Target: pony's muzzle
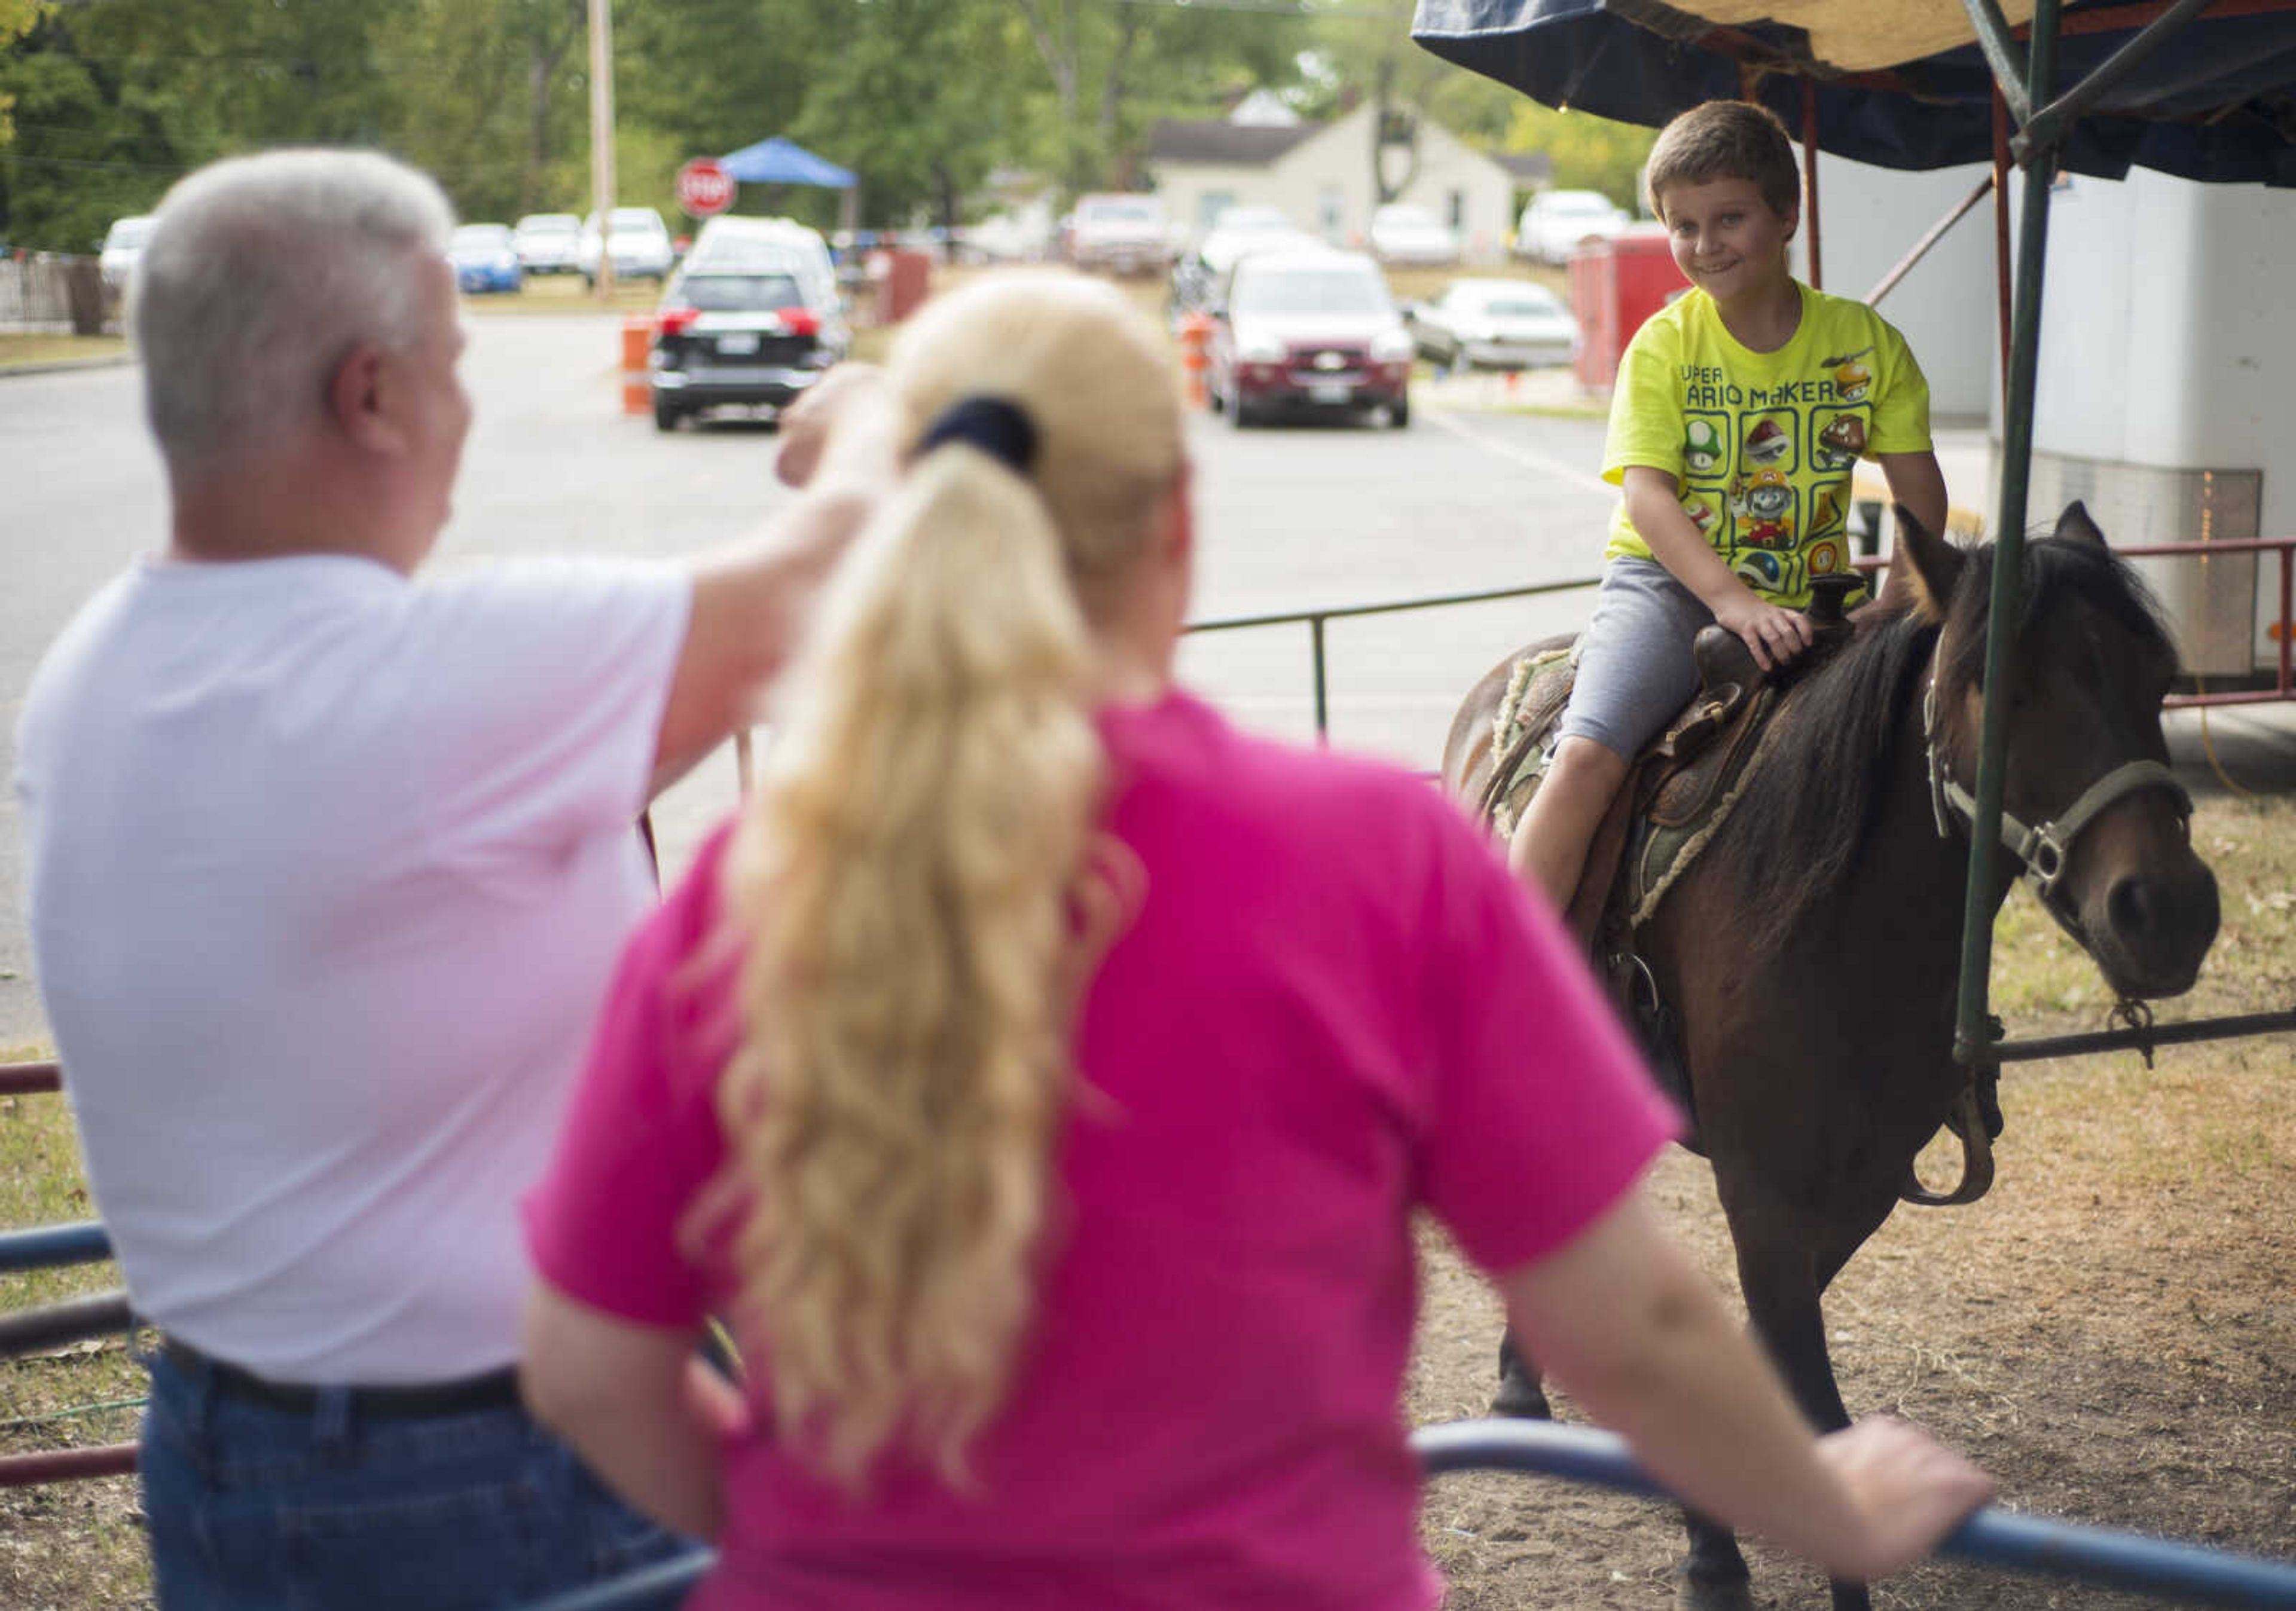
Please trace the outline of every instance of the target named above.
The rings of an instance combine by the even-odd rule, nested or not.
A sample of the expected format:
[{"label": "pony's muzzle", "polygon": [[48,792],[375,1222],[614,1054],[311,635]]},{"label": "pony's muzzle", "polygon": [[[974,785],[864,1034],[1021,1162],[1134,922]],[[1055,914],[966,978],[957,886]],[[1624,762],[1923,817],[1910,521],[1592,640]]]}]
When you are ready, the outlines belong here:
[{"label": "pony's muzzle", "polygon": [[2126,994],[2142,998],[2173,996],[2190,989],[2218,930],[2220,916],[2217,880],[2203,863],[2193,856],[2187,866],[2172,873],[2131,872],[2113,880],[2105,893],[2102,922],[2090,924],[2098,961],[2109,981]]}]

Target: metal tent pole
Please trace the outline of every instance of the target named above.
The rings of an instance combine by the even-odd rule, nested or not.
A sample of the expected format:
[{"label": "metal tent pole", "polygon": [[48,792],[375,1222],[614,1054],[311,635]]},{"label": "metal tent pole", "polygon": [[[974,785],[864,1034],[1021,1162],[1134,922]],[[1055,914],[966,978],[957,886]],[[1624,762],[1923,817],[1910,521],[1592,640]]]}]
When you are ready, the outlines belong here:
[{"label": "metal tent pole", "polygon": [[[2053,144],[2033,150],[2026,171],[2015,273],[2014,300],[1983,691],[1980,748],[1965,896],[1954,1056],[1965,1064],[1984,1062],[1995,1039],[1988,1006],[1992,895],[2005,784],[2007,702],[2005,675],[2020,601],[2050,191],[2056,149]],[[2011,109],[2046,103],[2054,93],[2061,0],[2036,0],[2021,96],[2001,86]],[[2005,53],[1993,50],[1988,23],[2000,20],[1989,0],[1964,0],[1998,73]]]},{"label": "metal tent pole", "polygon": [[1818,112],[1816,81],[1807,76],[1800,79],[1803,160],[1804,213],[1809,285],[1815,290],[1824,290],[1819,209],[1818,147]]}]

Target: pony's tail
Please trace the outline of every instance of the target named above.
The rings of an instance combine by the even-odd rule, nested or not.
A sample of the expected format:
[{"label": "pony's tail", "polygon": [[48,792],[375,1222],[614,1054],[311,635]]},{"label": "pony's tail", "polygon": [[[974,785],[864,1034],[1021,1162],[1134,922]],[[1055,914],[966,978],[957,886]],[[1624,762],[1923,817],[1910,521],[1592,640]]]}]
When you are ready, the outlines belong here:
[{"label": "pony's tail", "polygon": [[1090,710],[1091,642],[1058,535],[1034,487],[968,443],[929,451],[856,542],[800,653],[734,864],[731,908],[751,938],[741,987],[748,1035],[719,1088],[729,1158],[749,1203],[734,1243],[743,1323],[761,1345],[776,1423],[832,1475],[857,1484],[873,1458],[897,1440],[962,1483],[965,1444],[1002,1402],[1032,1291],[1031,1257],[1046,1216],[1049,1156],[1070,1075],[1061,977],[1069,890],[1086,862],[1105,763]]}]

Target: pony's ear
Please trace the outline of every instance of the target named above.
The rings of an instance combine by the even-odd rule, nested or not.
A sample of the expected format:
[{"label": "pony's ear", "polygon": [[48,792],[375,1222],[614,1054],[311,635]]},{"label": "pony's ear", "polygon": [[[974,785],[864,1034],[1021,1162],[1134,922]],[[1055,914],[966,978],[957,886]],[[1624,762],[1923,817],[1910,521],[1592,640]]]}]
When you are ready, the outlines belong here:
[{"label": "pony's ear", "polygon": [[1901,609],[1931,624],[1943,623],[1964,562],[1963,552],[1946,538],[1929,532],[1903,503],[1895,506],[1896,541],[1887,580],[1878,602],[1886,608]]},{"label": "pony's ear", "polygon": [[2081,501],[2077,500],[2068,505],[2061,516],[2053,534],[2055,537],[2089,542],[2100,547],[2107,546],[2106,540]]}]

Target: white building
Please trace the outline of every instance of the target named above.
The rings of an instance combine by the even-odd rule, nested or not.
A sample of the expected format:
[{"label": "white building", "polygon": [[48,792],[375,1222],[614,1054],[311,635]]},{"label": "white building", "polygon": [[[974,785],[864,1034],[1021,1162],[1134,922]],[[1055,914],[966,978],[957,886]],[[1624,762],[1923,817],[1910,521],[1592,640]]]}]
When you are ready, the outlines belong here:
[{"label": "white building", "polygon": [[[1375,110],[1368,102],[1329,124],[1287,126],[1260,122],[1163,120],[1152,132],[1148,159],[1168,217],[1178,229],[1200,234],[1226,206],[1242,203],[1276,207],[1302,228],[1344,246],[1363,244],[1376,200],[1372,168]],[[1421,206],[1457,232],[1469,260],[1496,261],[1505,254],[1515,219],[1516,174],[1431,122],[1422,121],[1417,132],[1418,166],[1411,182],[1394,200]],[[1406,147],[1392,144],[1381,152],[1386,173],[1400,178],[1411,161]]]},{"label": "white building", "polygon": [[[1989,195],[1952,229],[1882,302],[1879,311],[1905,335],[1929,382],[1933,416],[1942,424],[1973,424],[1985,420],[1998,388],[1993,204]],[[1959,204],[1988,173],[1982,165],[1911,173],[1865,165],[1827,154],[1819,159],[1820,249],[1824,290],[1847,298],[1864,299],[1930,229]],[[1806,227],[1797,235],[1794,271],[1807,279]],[[1978,490],[1955,488],[1956,500],[1975,501]]]},{"label": "white building", "polygon": [[[2028,504],[2029,523],[2046,530],[2069,500],[2081,498],[2115,545],[2189,544],[2296,532],[2296,484],[2279,386],[2296,364],[2296,323],[2285,316],[2286,244],[2296,238],[2296,195],[2257,185],[2203,184],[2136,168],[2122,182],[2078,176],[2061,180],[2052,200]],[[1903,331],[1929,377],[1934,413],[1945,422],[1989,424],[1995,452],[1986,485],[1952,487],[1953,500],[1994,519],[2001,429],[1993,202],[1988,196],[1886,299],[1880,310]],[[1827,158],[1819,162],[1823,264],[1828,290],[1862,298],[1918,238],[1985,176],[1981,166],[1904,174]],[[2187,670],[2239,679],[2276,663],[2276,561],[2250,554],[2137,562],[2161,601]],[[2022,175],[2012,176],[2013,221],[2021,205]]]}]

